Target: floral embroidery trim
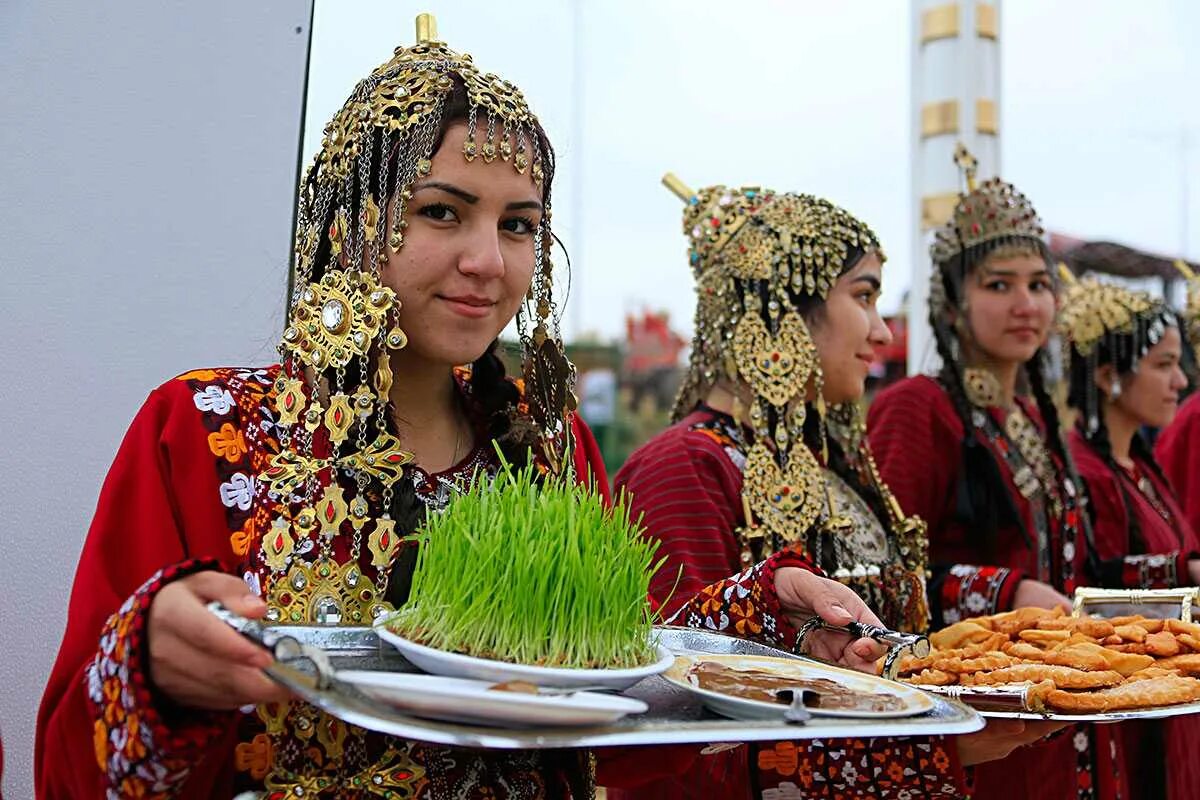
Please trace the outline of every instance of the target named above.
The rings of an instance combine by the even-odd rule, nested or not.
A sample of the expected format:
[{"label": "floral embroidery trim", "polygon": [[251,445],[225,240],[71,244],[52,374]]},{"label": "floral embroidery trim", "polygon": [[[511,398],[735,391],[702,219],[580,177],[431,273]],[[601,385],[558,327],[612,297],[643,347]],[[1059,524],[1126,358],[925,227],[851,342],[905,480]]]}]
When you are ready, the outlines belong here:
[{"label": "floral embroidery trim", "polygon": [[105,778],[106,796],[112,800],[129,797],[167,799],[186,778],[199,753],[220,735],[224,715],[214,712],[194,712],[182,723],[177,719],[168,727],[162,719],[146,668],[145,633],[149,608],[158,591],[168,583],[199,571],[221,569],[217,561],[192,559],[159,571],[130,596],[102,628],[98,653],[86,669],[87,701],[93,716],[93,733],[98,765]]}]

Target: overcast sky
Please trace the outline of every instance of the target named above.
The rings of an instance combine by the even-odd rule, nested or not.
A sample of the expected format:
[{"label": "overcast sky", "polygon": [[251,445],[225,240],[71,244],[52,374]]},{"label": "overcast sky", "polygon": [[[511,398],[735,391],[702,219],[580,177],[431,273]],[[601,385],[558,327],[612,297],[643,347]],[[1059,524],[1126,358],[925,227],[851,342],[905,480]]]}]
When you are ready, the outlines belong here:
[{"label": "overcast sky", "polygon": [[[693,297],[680,226],[680,203],[658,183],[668,169],[694,187],[715,183],[754,184],[826,196],[874,226],[889,254],[882,305],[888,312],[900,305],[911,263],[909,106],[910,10],[907,3],[882,0],[831,3],[812,0],[527,0],[515,6],[483,0],[316,0],[305,154],[316,153],[322,129],[358,79],[389,57],[396,44],[412,44],[414,13],[423,9],[437,14],[440,38],[521,87],[553,140],[561,164],[555,184],[554,228],[568,245],[574,269],[574,288],[565,323],[566,333],[621,334],[626,312],[668,309],[677,328],[690,332]],[[1000,14],[1002,173],[1032,198],[1049,229],[1080,237],[1108,239],[1196,260],[1200,255],[1200,60],[1187,46],[1200,39],[1200,3],[1175,0],[1003,0]],[[1180,201],[1190,193],[1190,227]]]}]

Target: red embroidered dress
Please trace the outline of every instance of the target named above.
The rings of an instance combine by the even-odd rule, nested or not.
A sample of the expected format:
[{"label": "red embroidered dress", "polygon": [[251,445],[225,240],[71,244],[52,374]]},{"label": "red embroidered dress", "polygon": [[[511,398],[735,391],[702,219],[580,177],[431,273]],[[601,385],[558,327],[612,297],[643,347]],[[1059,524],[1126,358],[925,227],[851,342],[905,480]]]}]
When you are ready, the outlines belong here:
[{"label": "red embroidered dress", "polygon": [[[292,597],[260,559],[267,513],[256,501],[256,479],[278,447],[273,408],[277,366],[264,369],[220,369],[189,372],[155,390],[131,424],[103,487],[75,579],[63,642],[39,710],[35,778],[39,798],[101,797],[192,798],[230,797],[244,789],[267,791],[266,797],[417,798],[566,798],[568,777],[587,773],[586,754],[570,751],[470,751],[392,739],[348,726],[302,703],[262,707],[250,712],[204,712],[178,708],[157,694],[146,673],[145,617],[156,592],[170,581],[202,569],[220,569],[243,576],[250,586],[279,600],[285,611],[314,594]],[[764,563],[698,593],[689,606],[692,623],[715,625],[736,617],[738,630],[756,630],[769,639],[777,627],[778,602],[773,593],[773,570],[780,564],[808,566],[794,557]],[[650,777],[690,767],[699,748],[621,748],[598,754],[600,782],[634,786]],[[490,440],[483,443],[454,468],[442,474],[412,473],[416,496],[431,510],[451,501],[455,483],[494,465]],[[599,452],[587,426],[574,419],[576,473],[607,486]],[[367,552],[357,562],[367,590],[379,578]],[[336,537],[335,557],[345,560],[350,535]]]},{"label": "red embroidered dress", "polygon": [[[740,602],[722,602],[723,597],[749,598],[748,588],[737,584],[710,586],[722,576],[741,567],[741,548],[733,532],[744,523],[741,495],[745,451],[730,417],[702,408],[658,435],[634,453],[615,477],[616,490],[629,492],[632,516],[640,515],[648,534],[662,543],[658,554],[668,559],[650,588],[665,614],[678,614],[685,623],[729,632],[786,649],[793,643],[795,632],[783,617],[770,622],[747,612]],[[763,798],[769,800],[792,798],[949,798],[965,795],[965,781],[953,742],[939,738],[885,739],[869,739],[759,743],[701,757],[692,769],[631,792],[610,792],[610,798]],[[797,555],[784,549],[766,561],[768,568],[795,564]],[[712,598],[711,604],[682,601],[698,594]]]},{"label": "red embroidered dress", "polygon": [[1191,396],[1183,403],[1171,424],[1161,431],[1155,446],[1155,454],[1180,503],[1184,516],[1194,532],[1200,530],[1200,392]]},{"label": "red embroidered dress", "polygon": [[[979,536],[958,515],[964,429],[947,391],[933,378],[918,375],[888,387],[872,402],[868,417],[868,436],[881,472],[906,512],[927,520],[933,578],[929,588],[934,629],[964,618],[1010,610],[1018,582],[1026,577],[1047,582],[1069,595],[1084,572],[1085,542],[1063,538],[1064,531],[1077,528],[1079,510],[1059,501],[1064,516],[1055,516],[1051,502],[1034,503],[1018,490],[1014,477],[1015,447],[1007,437],[986,434],[1004,430],[1005,410],[995,407],[973,410],[979,418],[974,430],[977,442],[994,453],[1013,505],[1024,525],[1000,525],[990,560]],[[975,772],[975,798],[1010,800],[1015,797],[1052,799],[1128,797],[1122,751],[1108,726],[1087,726],[1063,733],[1041,744],[1021,748],[1005,759],[980,765]],[[1040,426],[1040,417],[1031,405],[1020,399],[1024,414]],[[1064,497],[1071,493],[1058,477],[1057,492]]]},{"label": "red embroidered dress", "polygon": [[[39,712],[36,767],[38,797],[229,797],[242,789],[268,790],[267,797],[391,797],[395,798],[490,797],[503,786],[511,797],[565,797],[565,775],[579,770],[580,754],[553,752],[462,751],[381,736],[348,726],[301,703],[262,707],[253,712],[201,712],[174,707],[156,693],[145,672],[147,610],[157,590],[170,581],[200,569],[222,569],[237,574],[265,595],[278,588],[260,556],[267,511],[256,499],[256,478],[278,446],[273,419],[273,383],[279,367],[263,369],[221,369],[189,372],[154,391],[133,422],[105,482],[77,571],[63,643]],[[453,494],[452,484],[492,464],[492,448],[486,440],[458,466],[437,476],[413,471],[415,494],[429,509],[442,507]],[[575,420],[579,474],[604,477],[597,449],[585,426]],[[351,535],[337,537],[335,558],[346,560]],[[377,577],[365,551],[357,564],[363,577]]]},{"label": "red embroidered dress", "polygon": [[[1200,558],[1200,539],[1185,519],[1170,486],[1161,480],[1152,466],[1140,458],[1134,458],[1134,471],[1115,470],[1076,429],[1071,432],[1070,447],[1080,475],[1087,487],[1091,510],[1095,545],[1100,562],[1102,585],[1114,588],[1169,588],[1190,584],[1187,567],[1188,559]],[[1164,720],[1122,724],[1128,763],[1145,765],[1133,796],[1157,797],[1165,777],[1168,797],[1177,800],[1200,797],[1200,765],[1192,753],[1200,734],[1200,719],[1192,715]]]}]

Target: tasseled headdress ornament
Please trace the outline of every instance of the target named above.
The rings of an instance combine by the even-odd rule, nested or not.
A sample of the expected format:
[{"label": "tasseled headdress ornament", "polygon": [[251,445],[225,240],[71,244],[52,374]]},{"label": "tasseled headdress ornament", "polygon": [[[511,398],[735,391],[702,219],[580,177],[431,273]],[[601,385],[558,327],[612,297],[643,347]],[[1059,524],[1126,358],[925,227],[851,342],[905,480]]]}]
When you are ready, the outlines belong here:
[{"label": "tasseled headdress ornament", "polygon": [[[824,447],[826,414],[818,353],[804,319],[796,308],[794,296],[827,297],[853,251],[882,253],[875,232],[849,213],[821,198],[802,194],[781,194],[755,187],[729,188],[717,185],[694,192],[669,173],[663,183],[685,202],[682,228],[689,241],[689,258],[698,297],[690,364],[674,408],[674,419],[684,418],[719,381],[748,386],[754,395],[746,421],[751,432],[743,474],[742,499],[746,524],[738,533],[744,562],[751,563],[784,546],[802,544],[813,530],[843,530],[853,523],[835,513],[821,465],[805,440],[805,427],[816,424]],[[911,556],[920,562],[916,572],[924,574],[923,524],[907,518],[876,475],[892,523],[919,535]],[[740,407],[733,416],[742,423]]]},{"label": "tasseled headdress ornament", "polygon": [[1177,318],[1165,303],[1145,293],[1089,278],[1078,280],[1063,264],[1058,271],[1067,286],[1057,322],[1057,328],[1069,358],[1083,359],[1087,366],[1087,383],[1081,411],[1088,433],[1095,433],[1100,425],[1100,402],[1094,377],[1101,355],[1116,359],[1128,359],[1136,371],[1137,362],[1160,340],[1168,327],[1177,325]]}]

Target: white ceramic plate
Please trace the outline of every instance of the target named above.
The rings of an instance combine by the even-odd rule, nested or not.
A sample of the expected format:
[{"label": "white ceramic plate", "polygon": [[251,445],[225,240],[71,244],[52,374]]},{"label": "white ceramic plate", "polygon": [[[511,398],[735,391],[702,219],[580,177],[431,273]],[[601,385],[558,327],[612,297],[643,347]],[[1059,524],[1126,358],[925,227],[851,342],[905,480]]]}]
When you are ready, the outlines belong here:
[{"label": "white ceramic plate", "polygon": [[544,687],[568,688],[575,687],[601,687],[607,690],[618,691],[629,687],[643,679],[663,672],[671,666],[675,656],[665,647],[655,643],[656,661],[642,667],[627,669],[567,669],[532,666],[485,659],[434,649],[401,637],[387,628],[386,618],[376,623],[374,627],[380,638],[392,645],[413,664],[425,672],[448,677],[469,678],[495,683],[520,679]]},{"label": "white ceramic plate", "polygon": [[902,700],[904,708],[887,711],[871,711],[807,708],[815,716],[854,718],[895,718],[919,715],[935,709],[935,701],[923,692],[910,686],[863,673],[808,661],[762,656],[718,655],[679,656],[663,675],[666,680],[699,696],[707,707],[718,713],[736,719],[780,719],[788,707],[784,704],[753,700],[699,688],[687,677],[692,665],[700,661],[717,662],[733,668],[749,668],[770,670],[784,679],[790,676],[800,679],[826,678],[850,689],[869,694],[893,694]]},{"label": "white ceramic plate", "polygon": [[351,685],[373,699],[396,707],[412,715],[456,722],[511,727],[536,726],[580,726],[610,723],[628,714],[644,713],[648,707],[643,701],[621,696],[579,691],[568,695],[539,695],[489,689],[493,682],[384,671],[339,670],[336,679]]}]

